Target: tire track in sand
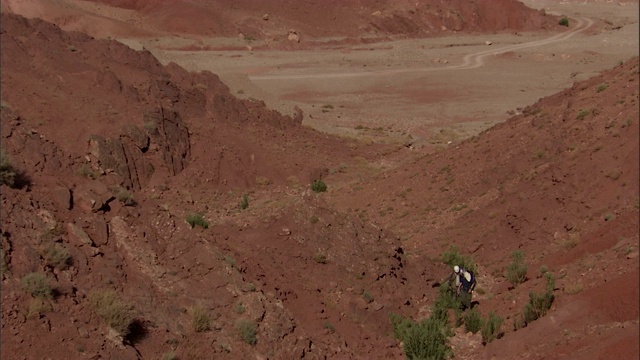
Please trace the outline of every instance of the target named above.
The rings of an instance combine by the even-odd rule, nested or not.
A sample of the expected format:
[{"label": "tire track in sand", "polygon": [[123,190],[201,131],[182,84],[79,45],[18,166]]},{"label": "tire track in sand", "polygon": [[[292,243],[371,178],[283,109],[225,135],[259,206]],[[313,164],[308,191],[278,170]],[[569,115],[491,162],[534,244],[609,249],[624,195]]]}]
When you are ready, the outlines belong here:
[{"label": "tire track in sand", "polygon": [[579,18],[574,19],[577,23],[576,27],[548,38],[520,44],[505,46],[501,48],[482,51],[464,56],[462,64],[456,65],[452,65],[444,67],[434,68],[430,67],[365,71],[361,72],[341,73],[304,74],[286,75],[259,75],[255,76],[251,75],[247,77],[253,81],[278,80],[324,79],[331,78],[349,78],[369,76],[382,76],[406,73],[444,71],[453,70],[472,69],[480,67],[485,64],[485,58],[492,55],[496,55],[511,51],[534,47],[542,46],[558,42],[567,40],[579,33],[585,31],[593,25],[593,20],[586,18]]}]

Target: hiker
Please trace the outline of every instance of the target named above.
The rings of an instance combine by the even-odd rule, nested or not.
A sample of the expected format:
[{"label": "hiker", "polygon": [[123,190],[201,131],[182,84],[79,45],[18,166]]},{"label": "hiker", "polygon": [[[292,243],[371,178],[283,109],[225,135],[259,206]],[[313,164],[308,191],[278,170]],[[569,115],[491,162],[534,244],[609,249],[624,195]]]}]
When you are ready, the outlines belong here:
[{"label": "hiker", "polygon": [[453,268],[455,278],[455,282],[456,294],[460,299],[463,309],[471,308],[472,293],[476,285],[475,277],[472,272],[464,269],[457,265],[456,264]]}]

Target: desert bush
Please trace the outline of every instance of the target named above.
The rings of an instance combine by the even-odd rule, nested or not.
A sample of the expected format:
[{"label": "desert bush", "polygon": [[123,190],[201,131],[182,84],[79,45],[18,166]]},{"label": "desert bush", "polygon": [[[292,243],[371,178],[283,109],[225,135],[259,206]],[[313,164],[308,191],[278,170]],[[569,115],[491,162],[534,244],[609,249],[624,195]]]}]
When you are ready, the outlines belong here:
[{"label": "desert bush", "polygon": [[559,25],[567,27],[569,26],[569,19],[567,17],[563,17],[558,21]]},{"label": "desert bush", "polygon": [[464,318],[465,330],[468,332],[476,333],[482,329],[483,325],[483,321],[482,317],[480,313],[477,309],[473,309],[465,313]]},{"label": "desert bush", "polygon": [[37,298],[48,299],[53,298],[53,291],[51,287],[45,274],[41,273],[34,273],[36,272],[25,275],[21,280],[21,283],[23,290],[32,296]]},{"label": "desert bush", "polygon": [[208,229],[209,225],[208,221],[204,218],[202,214],[198,213],[192,213],[188,214],[186,219],[191,228],[195,228],[195,226],[199,226],[204,229]]},{"label": "desert bush", "polygon": [[9,266],[5,257],[5,253],[4,249],[0,249],[0,276],[2,276],[9,271]]},{"label": "desert bush", "polygon": [[335,332],[335,328],[333,324],[331,322],[327,321],[325,321],[323,325],[323,328],[327,330],[331,334]]},{"label": "desert bush", "polygon": [[177,360],[180,358],[173,352],[166,352],[168,353],[164,353],[162,357],[162,360]]},{"label": "desert bush", "polygon": [[48,300],[40,298],[30,299],[29,306],[27,312],[26,318],[30,319],[33,318],[39,318],[43,313],[49,312],[53,310],[53,308],[51,304]]},{"label": "desert bush", "polygon": [[461,302],[459,298],[455,294],[455,290],[449,282],[446,282],[440,286],[438,295],[435,300],[433,307],[433,316],[439,319],[444,321],[448,321],[448,310],[451,309],[455,310],[461,308]]},{"label": "desert bush", "polygon": [[417,322],[409,318],[404,318],[396,314],[391,314],[390,317],[393,329],[394,337],[403,342],[405,354],[408,359],[445,359],[451,356],[452,352],[448,342],[448,336],[450,332],[446,323],[439,320],[433,316],[424,320]]},{"label": "desert bush", "polygon": [[449,250],[443,252],[441,256],[442,262],[452,267],[457,265],[463,268],[472,272],[477,276],[477,267],[476,265],[469,256],[465,256],[460,254],[456,246],[450,246]]},{"label": "desert bush", "polygon": [[248,208],[249,206],[249,198],[247,194],[243,194],[240,203],[240,208],[243,210]]},{"label": "desert bush", "polygon": [[241,302],[237,302],[234,306],[234,311],[238,314],[242,314],[246,312],[246,309],[243,303]]},{"label": "desert bush", "polygon": [[71,257],[68,250],[63,246],[56,243],[49,243],[43,250],[42,255],[47,265],[61,270],[66,269],[71,263]]},{"label": "desert bush", "polygon": [[576,119],[581,120],[585,118],[585,117],[591,113],[592,112],[588,109],[580,109],[576,116]]},{"label": "desert bush", "polygon": [[375,300],[374,299],[373,295],[368,292],[369,291],[364,291],[362,295],[366,303],[371,303]]},{"label": "desert bush", "polygon": [[111,289],[104,290],[99,290],[91,292],[88,298],[97,315],[111,327],[121,335],[126,337],[129,333],[134,320],[132,305],[122,300],[117,292]]},{"label": "desert bush", "polygon": [[529,301],[525,306],[523,311],[524,325],[528,324],[547,314],[555,298],[554,292],[555,284],[555,277],[550,273],[545,273],[546,283],[546,289],[544,293],[538,294],[534,292],[530,292],[529,297]]},{"label": "desert bush", "polygon": [[314,261],[317,263],[322,264],[326,264],[328,261],[327,257],[325,254],[321,253],[316,253],[313,257]]},{"label": "desert bush", "polygon": [[83,177],[90,179],[96,179],[98,176],[94,170],[88,165],[87,164],[83,164],[78,171],[78,174]]},{"label": "desert bush", "polygon": [[597,89],[596,89],[598,93],[603,91],[607,89],[608,88],[608,84],[604,83],[603,83],[599,85],[598,85]]},{"label": "desert bush", "polygon": [[207,312],[202,306],[196,306],[191,309],[192,322],[193,328],[195,332],[204,332],[210,330],[210,325],[211,321],[210,317]]},{"label": "desert bush", "polygon": [[512,261],[507,267],[505,276],[510,283],[515,286],[525,281],[528,267],[524,262],[524,251],[515,251],[511,253]]},{"label": "desert bush", "polygon": [[16,183],[17,174],[10,162],[4,151],[0,151],[0,184],[6,185],[10,187],[14,187]]},{"label": "desert bush", "polygon": [[236,330],[240,339],[250,345],[255,345],[257,342],[257,326],[254,321],[246,320],[240,320],[236,326]]},{"label": "desert bush", "polygon": [[113,192],[115,196],[120,202],[126,206],[135,206],[136,204],[135,200],[134,200],[132,195],[131,192],[124,188],[120,187],[116,187]]},{"label": "desert bush", "polygon": [[487,344],[494,340],[502,335],[501,331],[501,327],[503,322],[503,319],[492,311],[491,311],[487,319],[484,323],[482,327],[481,332],[483,343]]},{"label": "desert bush", "polygon": [[316,180],[311,184],[311,190],[317,193],[326,192],[327,190],[327,185],[320,179]]}]

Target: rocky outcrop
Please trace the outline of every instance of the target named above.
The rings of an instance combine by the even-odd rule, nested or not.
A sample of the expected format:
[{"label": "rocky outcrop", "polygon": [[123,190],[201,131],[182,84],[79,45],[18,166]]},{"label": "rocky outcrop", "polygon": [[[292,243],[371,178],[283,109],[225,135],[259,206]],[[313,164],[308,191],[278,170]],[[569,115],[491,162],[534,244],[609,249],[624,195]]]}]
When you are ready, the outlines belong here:
[{"label": "rocky outcrop", "polygon": [[145,123],[150,130],[152,138],[157,145],[162,154],[163,161],[173,176],[180,173],[189,163],[191,153],[190,145],[189,134],[186,124],[183,122],[179,113],[173,110],[161,107],[159,109],[145,113]]}]

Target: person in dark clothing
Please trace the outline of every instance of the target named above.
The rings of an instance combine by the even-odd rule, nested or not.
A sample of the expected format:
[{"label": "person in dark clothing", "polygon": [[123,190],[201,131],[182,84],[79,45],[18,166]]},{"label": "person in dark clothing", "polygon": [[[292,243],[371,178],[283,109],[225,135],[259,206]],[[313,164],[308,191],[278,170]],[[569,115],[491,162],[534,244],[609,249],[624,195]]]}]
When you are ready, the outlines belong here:
[{"label": "person in dark clothing", "polygon": [[473,272],[466,270],[457,265],[453,267],[454,272],[455,280],[454,284],[456,289],[456,294],[460,299],[463,310],[471,307],[472,293],[475,288],[476,284],[475,277]]}]

